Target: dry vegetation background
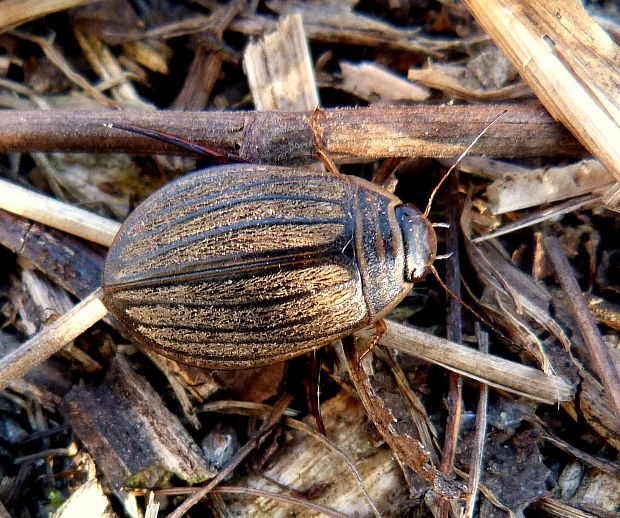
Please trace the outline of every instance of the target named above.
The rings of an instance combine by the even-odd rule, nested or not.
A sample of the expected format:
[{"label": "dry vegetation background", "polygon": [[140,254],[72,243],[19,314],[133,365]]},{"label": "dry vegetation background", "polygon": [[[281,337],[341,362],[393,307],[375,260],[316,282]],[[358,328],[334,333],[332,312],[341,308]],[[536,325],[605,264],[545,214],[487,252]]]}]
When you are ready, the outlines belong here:
[{"label": "dry vegetation background", "polygon": [[[309,120],[315,107],[322,147],[346,172],[394,186],[402,199],[423,208],[445,171],[492,120],[503,114],[473,147],[438,193],[429,218],[451,225],[438,231],[441,252],[452,256],[436,263],[440,275],[476,312],[465,311],[432,277],[419,284],[389,318],[386,334],[360,367],[351,343],[333,345],[313,356],[250,371],[211,371],[189,367],[137,349],[106,318],[0,394],[0,517],[138,516],[351,516],[612,517],[620,513],[620,350],[620,268],[618,199],[620,172],[620,12],[616,2],[501,0],[455,2],[444,0],[311,1],[4,0],[0,4],[0,174],[11,183],[58,198],[64,205],[45,214],[43,203],[27,197],[18,210],[12,204],[19,196],[0,183],[0,205],[20,215],[0,210],[0,344],[7,354],[99,287],[106,246],[123,219],[149,192],[184,173],[210,164],[157,141],[104,127],[105,122],[155,128],[254,161],[318,165]],[[58,222],[71,206],[103,215],[97,235]],[[178,506],[212,480],[215,488],[188,511]],[[370,335],[357,336],[361,351]]]}]

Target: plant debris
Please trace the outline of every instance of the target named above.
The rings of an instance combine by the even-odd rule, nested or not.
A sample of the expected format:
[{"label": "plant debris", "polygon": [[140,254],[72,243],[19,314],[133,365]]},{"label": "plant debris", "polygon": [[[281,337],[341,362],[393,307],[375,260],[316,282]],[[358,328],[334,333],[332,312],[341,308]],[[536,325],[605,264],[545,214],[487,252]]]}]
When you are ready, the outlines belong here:
[{"label": "plant debris", "polygon": [[[56,350],[73,337],[54,357],[48,352],[0,393],[0,517],[39,517],[100,516],[332,516],[423,517],[612,516],[620,512],[620,203],[619,7],[614,1],[578,2],[518,0],[467,0],[455,2],[353,1],[68,1],[18,0],[4,3],[0,21],[0,103],[2,107],[0,189],[0,346],[3,359],[41,331],[60,328]],[[439,191],[428,215],[433,223],[448,222],[450,229],[436,228],[443,260],[436,260],[437,277],[422,280],[389,316],[382,334],[371,328],[290,362],[244,371],[208,371],[136,349],[109,314],[88,330],[63,331],[67,313],[77,303],[96,305],[106,251],[122,221],[143,198],[178,175],[214,164],[209,159],[119,127],[154,129],[239,160],[319,168],[336,162],[341,172],[372,179],[423,210],[446,170],[496,117]],[[369,342],[377,345],[360,359]]]}]

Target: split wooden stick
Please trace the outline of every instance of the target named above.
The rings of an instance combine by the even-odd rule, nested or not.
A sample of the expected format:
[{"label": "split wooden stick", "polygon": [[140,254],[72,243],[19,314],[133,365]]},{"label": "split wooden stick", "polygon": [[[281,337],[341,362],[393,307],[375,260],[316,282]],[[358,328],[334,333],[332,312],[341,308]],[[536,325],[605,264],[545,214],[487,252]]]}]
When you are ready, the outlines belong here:
[{"label": "split wooden stick", "polygon": [[31,369],[61,349],[68,343],[106,315],[107,310],[101,301],[102,292],[100,287],[68,312],[43,329],[29,340],[21,345],[18,349],[0,359],[0,389],[4,389],[13,381],[20,378]]},{"label": "split wooden stick", "polygon": [[120,223],[36,192],[0,178],[0,207],[10,212],[105,246],[109,247],[120,227]]}]

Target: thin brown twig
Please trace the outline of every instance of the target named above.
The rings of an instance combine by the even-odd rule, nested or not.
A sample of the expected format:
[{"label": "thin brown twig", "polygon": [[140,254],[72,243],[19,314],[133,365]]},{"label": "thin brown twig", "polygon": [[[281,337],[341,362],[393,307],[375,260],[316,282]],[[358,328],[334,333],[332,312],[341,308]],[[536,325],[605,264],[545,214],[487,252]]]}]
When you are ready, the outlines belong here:
[{"label": "thin brown twig", "polygon": [[[62,151],[73,152],[124,152],[140,155],[167,154],[189,154],[184,150],[137,135],[130,135],[111,129],[103,124],[121,124],[157,130],[212,148],[236,151],[246,160],[283,163],[308,162],[316,150],[308,122],[312,112],[224,112],[76,110],[5,110],[0,128],[0,152]],[[325,152],[335,161],[367,160],[386,157],[423,156],[437,158],[452,158],[459,155],[504,106],[490,105],[440,105],[323,109],[317,122]],[[580,144],[539,106],[529,103],[516,103],[509,106],[508,110],[477,143],[471,154],[499,157],[547,156],[581,156],[584,152]]]},{"label": "thin brown twig", "polygon": [[[484,445],[486,436],[487,424],[487,414],[489,387],[485,384],[480,384],[476,418],[476,428],[473,447],[470,462],[470,469],[468,483],[468,494],[466,500],[464,515],[469,518],[473,517],[474,510],[478,493],[482,469]],[[488,353],[489,348],[488,333],[484,331],[479,323],[476,323],[476,334],[478,339],[479,349],[481,353]]]},{"label": "thin brown twig", "polygon": [[[447,338],[457,343],[462,343],[462,303],[460,299],[461,294],[459,240],[459,213],[457,199],[459,182],[458,177],[455,173],[450,179],[448,198],[454,198],[454,201],[447,203],[447,217],[449,225],[446,238],[447,252],[451,254],[447,261],[446,283],[450,290],[449,295],[447,319]],[[462,416],[462,390],[463,380],[459,374],[451,372],[448,396],[448,417],[446,425],[445,438],[439,470],[447,476],[453,470]],[[440,499],[438,517],[447,518],[451,502],[448,498]],[[445,174],[442,181],[446,178]]]},{"label": "thin brown twig", "polygon": [[608,397],[610,404],[620,422],[620,378],[613,362],[607,346],[603,341],[584,296],[578,284],[573,271],[562,249],[560,241],[555,236],[546,236],[543,241],[544,247],[556,276],[566,295],[566,299],[570,302],[569,309],[589,349],[593,369],[598,375]]}]

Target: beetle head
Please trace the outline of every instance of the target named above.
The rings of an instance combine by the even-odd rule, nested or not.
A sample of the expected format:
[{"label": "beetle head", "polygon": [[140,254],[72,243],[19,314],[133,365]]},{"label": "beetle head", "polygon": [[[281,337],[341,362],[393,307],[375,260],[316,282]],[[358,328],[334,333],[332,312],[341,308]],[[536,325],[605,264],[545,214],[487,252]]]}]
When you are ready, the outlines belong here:
[{"label": "beetle head", "polygon": [[418,208],[410,204],[404,204],[397,207],[395,211],[402,233],[405,256],[405,280],[412,283],[422,280],[429,272],[437,254],[437,244],[436,233],[428,219]]}]

